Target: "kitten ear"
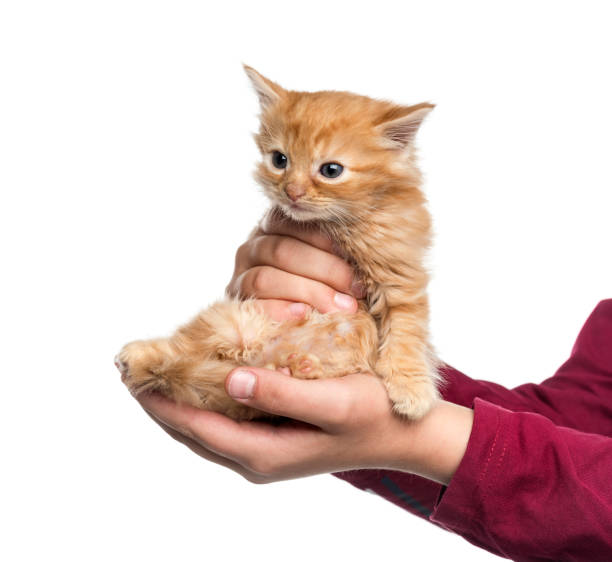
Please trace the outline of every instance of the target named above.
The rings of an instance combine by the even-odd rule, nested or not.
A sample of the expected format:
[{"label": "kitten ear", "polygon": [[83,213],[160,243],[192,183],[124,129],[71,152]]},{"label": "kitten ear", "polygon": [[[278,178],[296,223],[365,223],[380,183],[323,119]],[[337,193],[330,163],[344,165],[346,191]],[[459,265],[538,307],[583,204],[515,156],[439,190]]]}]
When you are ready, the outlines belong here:
[{"label": "kitten ear", "polygon": [[259,99],[262,111],[266,109],[270,106],[278,103],[285,94],[285,90],[275,83],[265,77],[252,68],[246,65],[243,65],[245,72],[251,81]]},{"label": "kitten ear", "polygon": [[395,108],[387,113],[383,119],[383,122],[376,127],[377,130],[385,140],[387,145],[391,148],[400,149],[406,148],[413,140],[420,126],[424,119],[435,106],[429,103],[422,103],[415,106]]}]

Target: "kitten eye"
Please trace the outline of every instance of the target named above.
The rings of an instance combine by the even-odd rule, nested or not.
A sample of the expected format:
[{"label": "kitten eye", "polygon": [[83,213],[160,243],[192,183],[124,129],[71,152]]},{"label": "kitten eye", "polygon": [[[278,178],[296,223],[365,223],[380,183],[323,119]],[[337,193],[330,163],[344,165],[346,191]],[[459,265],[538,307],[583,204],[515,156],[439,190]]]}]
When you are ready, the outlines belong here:
[{"label": "kitten eye", "polygon": [[275,168],[280,169],[285,169],[287,166],[288,160],[286,156],[282,153],[278,151],[274,151],[272,154],[272,163]]},{"label": "kitten eye", "polygon": [[319,171],[323,176],[331,179],[336,178],[343,172],[344,168],[343,166],[337,163],[331,162],[333,163],[326,163],[322,165]]}]

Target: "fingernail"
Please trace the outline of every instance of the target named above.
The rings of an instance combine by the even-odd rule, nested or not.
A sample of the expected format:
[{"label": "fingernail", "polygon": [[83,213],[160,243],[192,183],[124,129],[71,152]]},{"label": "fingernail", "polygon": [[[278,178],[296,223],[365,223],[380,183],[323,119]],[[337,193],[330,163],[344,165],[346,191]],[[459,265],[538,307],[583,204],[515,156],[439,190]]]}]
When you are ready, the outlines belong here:
[{"label": "fingernail", "polygon": [[302,303],[292,303],[289,307],[289,311],[291,314],[293,316],[301,318],[302,317],[306,314],[307,308],[308,308],[306,304]]},{"label": "fingernail", "polygon": [[356,302],[354,298],[348,295],[341,293],[336,293],[334,296],[334,302],[338,308],[346,310],[354,310],[356,306]]},{"label": "fingernail", "polygon": [[254,374],[248,371],[236,371],[231,376],[228,386],[228,392],[231,397],[237,399],[246,399],[252,397],[256,381],[256,378]]},{"label": "fingernail", "polygon": [[364,285],[360,281],[356,280],[354,280],[351,285],[351,293],[358,299],[364,298],[366,294]]}]

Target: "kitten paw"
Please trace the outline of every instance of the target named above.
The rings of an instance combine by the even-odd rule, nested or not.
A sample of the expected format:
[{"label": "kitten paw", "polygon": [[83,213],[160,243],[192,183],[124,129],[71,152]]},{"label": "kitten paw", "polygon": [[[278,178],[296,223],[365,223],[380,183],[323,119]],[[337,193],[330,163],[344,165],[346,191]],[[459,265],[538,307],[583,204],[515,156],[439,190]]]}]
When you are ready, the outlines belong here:
[{"label": "kitten paw", "polygon": [[428,379],[420,380],[414,380],[409,377],[402,377],[400,382],[396,379],[384,382],[393,405],[393,412],[409,419],[416,420],[422,418],[432,407],[439,397],[435,384]]},{"label": "kitten paw", "polygon": [[125,377],[127,376],[129,370],[128,368],[128,364],[121,359],[121,353],[120,353],[115,356],[114,360],[114,364],[120,373],[121,375],[122,381],[126,382],[125,381]]},{"label": "kitten paw", "polygon": [[321,378],[322,374],[321,363],[318,357],[312,354],[291,353],[287,358],[286,363],[291,372],[291,375],[297,378],[308,379],[312,379]]},{"label": "kitten paw", "polygon": [[162,341],[135,341],[124,346],[114,359],[115,365],[121,374],[121,379],[133,395],[150,390],[157,390],[164,386],[164,380],[171,368],[172,360]]}]

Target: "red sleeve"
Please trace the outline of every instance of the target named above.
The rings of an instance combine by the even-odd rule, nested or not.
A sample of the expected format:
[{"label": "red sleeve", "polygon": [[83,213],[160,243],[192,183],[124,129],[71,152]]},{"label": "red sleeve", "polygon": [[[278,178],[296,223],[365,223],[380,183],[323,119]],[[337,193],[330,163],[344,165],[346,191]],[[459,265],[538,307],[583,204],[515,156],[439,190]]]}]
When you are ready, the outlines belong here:
[{"label": "red sleeve", "polygon": [[[587,320],[578,337],[569,359],[554,376],[539,384],[525,384],[511,390],[492,382],[475,380],[450,367],[444,369],[445,384],[442,390],[443,399],[469,407],[473,406],[475,398],[486,400],[489,404],[503,407],[504,411],[538,413],[548,419],[548,423],[607,436],[612,436],[612,298],[601,302]],[[372,491],[403,508],[428,520],[440,506],[436,503],[444,488],[437,483],[406,473],[378,470],[358,470],[339,473],[335,475],[362,489]],[[478,428],[472,431],[468,448],[479,438],[485,439],[488,427],[478,423]],[[548,467],[538,466],[539,471],[545,471]],[[432,521],[438,524],[443,524],[433,516]],[[495,552],[495,546],[491,545],[489,549]]]},{"label": "red sleeve", "polygon": [[476,398],[474,410],[474,425],[466,453],[448,488],[444,491],[431,516],[431,520],[495,554],[526,561],[546,560],[607,561],[612,559],[612,487],[609,482],[612,471],[612,438],[558,426],[539,414],[510,411]]}]

